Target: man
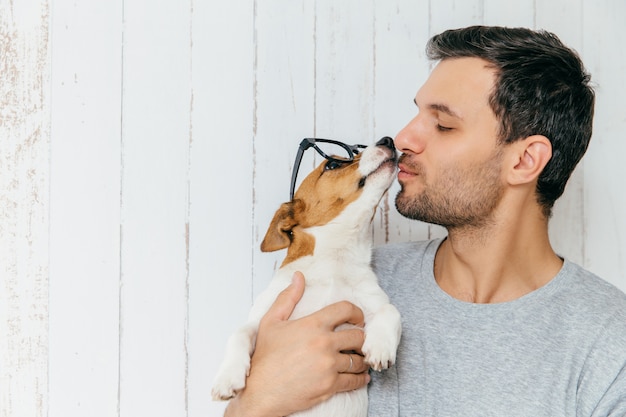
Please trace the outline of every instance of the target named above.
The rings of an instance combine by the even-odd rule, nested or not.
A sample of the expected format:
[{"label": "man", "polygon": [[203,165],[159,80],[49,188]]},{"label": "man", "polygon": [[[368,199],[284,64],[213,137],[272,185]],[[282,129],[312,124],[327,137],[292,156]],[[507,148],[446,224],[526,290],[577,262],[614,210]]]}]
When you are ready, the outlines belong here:
[{"label": "man", "polygon": [[[554,203],[586,149],[591,136],[594,95],[579,57],[552,34],[521,29],[473,27],[441,33],[428,41],[428,57],[439,62],[413,100],[420,111],[394,139],[401,156],[398,177],[401,188],[395,202],[400,213],[408,217],[441,225],[448,229],[447,239],[390,245],[377,249],[372,259],[381,283],[403,316],[403,334],[396,365],[385,373],[373,373],[370,388],[370,416],[424,415],[429,416],[626,416],[626,296],[594,275],[558,256],[549,243],[548,222]],[[286,320],[305,289],[302,275],[295,275],[293,284],[281,294],[262,322],[247,387],[229,406],[225,415],[278,416],[305,409],[337,392],[357,388],[370,382],[365,363],[360,358],[347,373],[345,350],[358,349],[364,341],[360,330],[333,332],[337,325],[346,322],[362,325],[361,310],[348,303],[338,303],[297,321]]]}]

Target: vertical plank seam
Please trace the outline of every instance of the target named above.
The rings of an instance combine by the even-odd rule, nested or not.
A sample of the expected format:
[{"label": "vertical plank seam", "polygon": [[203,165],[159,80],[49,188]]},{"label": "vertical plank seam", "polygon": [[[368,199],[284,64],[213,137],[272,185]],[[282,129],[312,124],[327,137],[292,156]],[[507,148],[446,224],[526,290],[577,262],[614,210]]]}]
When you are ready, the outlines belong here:
[{"label": "vertical plank seam", "polygon": [[485,0],[481,0],[479,4],[481,17],[481,21],[484,25],[485,23]]},{"label": "vertical plank seam", "polygon": [[48,194],[47,221],[47,250],[48,254],[47,265],[47,297],[46,326],[47,338],[46,377],[46,385],[45,389],[46,393],[45,415],[47,416],[50,411],[50,268],[51,260],[50,256],[51,238],[51,213],[50,206],[52,191],[51,173],[52,169],[52,58],[51,54],[52,46],[52,32],[51,15],[49,3],[46,1],[48,43],[47,48],[49,77],[50,77],[48,88],[49,89],[48,104],[48,139],[49,143],[47,156],[48,164],[48,170],[47,174],[48,178],[47,190]]},{"label": "vertical plank seam", "polygon": [[[52,122],[52,73],[51,69],[52,57],[52,30],[50,4],[48,0],[46,0],[43,5],[45,9],[42,15],[44,19],[46,27],[45,31],[46,35],[45,46],[47,77],[48,77],[47,94],[44,98],[42,91],[42,109],[47,106],[47,139],[48,143],[47,156],[47,208],[44,209],[47,225],[47,235],[46,274],[47,282],[44,284],[47,292],[46,296],[45,321],[45,337],[46,349],[45,356],[46,368],[45,375],[46,387],[40,391],[40,400],[43,402],[40,406],[41,415],[48,415],[50,404],[50,268],[51,260],[50,255],[51,233],[51,214],[50,210],[51,194],[52,148],[51,132]],[[45,397],[43,393],[45,390]]]},{"label": "vertical plank seam", "polygon": [[189,301],[190,269],[190,230],[191,208],[191,159],[193,143],[193,119],[194,97],[193,58],[193,30],[194,2],[191,0],[189,2],[189,89],[190,93],[189,102],[189,130],[187,156],[187,185],[185,231],[185,279],[184,288],[185,310],[183,343],[184,345],[184,403],[185,415],[189,416],[189,339],[190,305]]},{"label": "vertical plank seam", "polygon": [[315,0],[313,7],[313,116],[313,137],[317,137],[317,79],[318,75],[317,66],[317,0]]},{"label": "vertical plank seam", "polygon": [[120,191],[119,206],[120,213],[119,236],[119,256],[118,293],[118,358],[117,363],[118,367],[117,378],[117,416],[121,417],[121,395],[122,349],[123,327],[122,319],[123,305],[123,296],[122,292],[123,284],[123,245],[124,237],[123,232],[124,184],[124,98],[125,64],[124,60],[125,48],[125,0],[121,0],[121,18],[122,22],[121,45],[120,52],[121,56],[120,77],[120,157],[120,182],[119,187]]},{"label": "vertical plank seam", "polygon": [[258,79],[257,75],[258,67],[258,48],[257,25],[257,9],[258,5],[256,0],[253,0],[252,31],[252,41],[253,45],[252,52],[252,90],[253,98],[252,121],[252,153],[251,192],[252,194],[251,199],[252,203],[251,214],[251,236],[251,255],[250,286],[249,301],[251,306],[254,300],[255,284],[255,270],[256,258],[254,248],[254,241],[256,237],[255,228],[257,214],[256,205],[256,189],[257,145],[258,101]]}]

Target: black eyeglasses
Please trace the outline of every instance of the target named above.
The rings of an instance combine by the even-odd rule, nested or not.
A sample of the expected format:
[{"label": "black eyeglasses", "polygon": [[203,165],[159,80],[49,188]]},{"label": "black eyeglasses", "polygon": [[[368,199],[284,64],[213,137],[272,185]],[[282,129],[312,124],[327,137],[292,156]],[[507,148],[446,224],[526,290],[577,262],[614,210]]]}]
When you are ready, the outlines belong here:
[{"label": "black eyeglasses", "polygon": [[367,147],[359,144],[353,145],[349,145],[342,142],[328,139],[314,138],[305,138],[300,142],[298,151],[295,160],[292,173],[290,189],[290,201],[294,198],[295,187],[297,176],[303,155],[306,150],[312,147],[323,157],[329,161],[334,161],[340,163],[344,163],[353,161],[356,154],[359,154],[360,150]]}]

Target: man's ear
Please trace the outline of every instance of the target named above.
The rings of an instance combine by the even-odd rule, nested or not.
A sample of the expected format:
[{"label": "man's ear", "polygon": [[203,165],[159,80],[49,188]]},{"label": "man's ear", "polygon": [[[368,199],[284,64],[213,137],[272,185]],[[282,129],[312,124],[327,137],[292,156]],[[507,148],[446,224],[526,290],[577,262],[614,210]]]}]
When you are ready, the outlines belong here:
[{"label": "man's ear", "polygon": [[545,167],[552,157],[552,145],[548,138],[542,135],[534,135],[528,137],[513,144],[514,150],[512,168],[509,172],[509,182],[516,185],[533,182],[538,178]]},{"label": "man's ear", "polygon": [[264,238],[261,244],[261,251],[266,252],[270,252],[286,248],[291,244],[293,238],[292,233],[293,228],[297,226],[298,222],[297,218],[303,204],[301,200],[296,199],[290,202],[283,203],[276,212],[271,222]]}]

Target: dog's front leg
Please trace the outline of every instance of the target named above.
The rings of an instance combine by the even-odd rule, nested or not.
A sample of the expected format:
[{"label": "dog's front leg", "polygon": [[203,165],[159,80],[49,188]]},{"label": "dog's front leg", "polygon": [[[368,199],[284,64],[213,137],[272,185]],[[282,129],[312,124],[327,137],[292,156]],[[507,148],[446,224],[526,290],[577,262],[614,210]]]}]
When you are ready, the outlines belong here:
[{"label": "dog's front leg", "polygon": [[248,323],[236,331],[228,340],[225,357],[214,381],[212,396],[214,400],[227,400],[233,397],[245,387],[246,379],[249,374],[251,357],[255,349],[259,323],[274,301],[279,292],[288,285],[274,279],[268,288],[260,294],[252,307],[248,317]]},{"label": "dog's front leg", "polygon": [[227,400],[232,398],[245,387],[246,379],[249,373],[251,356],[254,350],[255,346],[258,327],[258,322],[249,322],[231,335],[228,341],[226,349],[226,355],[215,378],[212,390],[212,398],[215,400]]},{"label": "dog's front leg", "polygon": [[396,351],[400,341],[401,333],[401,319],[400,314],[396,308],[391,304],[387,303],[382,305],[368,318],[366,312],[365,340],[362,349],[366,361],[374,370],[379,371],[386,369],[395,363],[396,355]]}]

